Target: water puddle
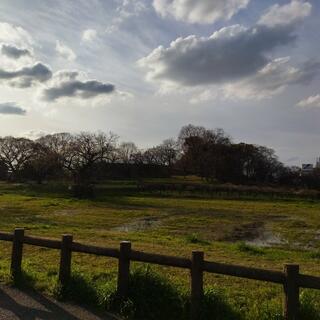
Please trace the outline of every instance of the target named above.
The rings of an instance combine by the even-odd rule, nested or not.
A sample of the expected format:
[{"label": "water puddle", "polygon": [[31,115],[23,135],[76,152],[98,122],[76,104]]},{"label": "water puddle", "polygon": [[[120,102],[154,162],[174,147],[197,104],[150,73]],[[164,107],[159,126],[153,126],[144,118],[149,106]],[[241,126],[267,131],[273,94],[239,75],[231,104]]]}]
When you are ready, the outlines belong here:
[{"label": "water puddle", "polygon": [[270,231],[263,231],[259,236],[254,239],[248,240],[245,241],[246,244],[255,246],[260,247],[270,247],[275,246],[282,245],[286,244],[286,241],[284,240],[279,236],[274,234]]},{"label": "water puddle", "polygon": [[111,230],[115,231],[126,232],[143,231],[156,228],[160,226],[161,225],[161,221],[157,218],[153,217],[147,217],[142,219],[141,219],[116,227]]}]

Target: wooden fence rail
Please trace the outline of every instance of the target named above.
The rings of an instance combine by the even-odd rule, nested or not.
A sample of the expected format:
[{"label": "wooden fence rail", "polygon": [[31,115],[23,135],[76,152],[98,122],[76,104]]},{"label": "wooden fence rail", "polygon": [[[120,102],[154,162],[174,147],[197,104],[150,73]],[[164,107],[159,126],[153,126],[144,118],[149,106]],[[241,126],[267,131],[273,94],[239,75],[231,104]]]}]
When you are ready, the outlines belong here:
[{"label": "wooden fence rail", "polygon": [[21,268],[23,253],[23,245],[26,244],[60,250],[59,280],[62,285],[66,285],[70,279],[71,271],[72,252],[77,252],[109,257],[118,259],[118,277],[117,286],[118,294],[125,298],[128,293],[129,285],[130,262],[135,261],[167,266],[181,268],[189,269],[191,277],[190,320],[197,320],[200,313],[201,303],[203,295],[203,273],[206,272],[238,277],[269,282],[283,285],[284,291],[284,304],[283,313],[286,320],[297,320],[299,311],[299,289],[303,288],[320,289],[320,277],[305,275],[299,273],[299,266],[292,264],[285,264],[282,272],[250,267],[205,261],[203,251],[193,251],[190,259],[172,256],[149,253],[133,250],[129,241],[121,241],[119,249],[101,247],[74,242],[71,234],[62,235],[62,241],[24,235],[24,228],[16,228],[13,234],[9,233],[0,232],[0,240],[8,241],[12,242],[11,271],[12,277],[17,277],[21,272]]}]

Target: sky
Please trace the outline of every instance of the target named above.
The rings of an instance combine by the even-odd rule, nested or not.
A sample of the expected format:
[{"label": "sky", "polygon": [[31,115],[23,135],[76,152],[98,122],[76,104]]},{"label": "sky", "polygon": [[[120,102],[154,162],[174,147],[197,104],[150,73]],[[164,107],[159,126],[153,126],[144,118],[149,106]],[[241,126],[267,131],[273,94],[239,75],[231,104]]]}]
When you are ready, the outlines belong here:
[{"label": "sky", "polygon": [[122,141],[132,141],[144,148],[158,144],[164,139],[177,136],[181,126],[191,123],[211,128],[222,128],[233,137],[234,141],[264,145],[274,149],[282,162],[288,165],[300,165],[304,163],[313,163],[320,154],[320,18],[320,0],[314,0],[76,0],[0,0],[0,136],[11,135],[33,138],[54,132],[111,131],[119,135]]}]

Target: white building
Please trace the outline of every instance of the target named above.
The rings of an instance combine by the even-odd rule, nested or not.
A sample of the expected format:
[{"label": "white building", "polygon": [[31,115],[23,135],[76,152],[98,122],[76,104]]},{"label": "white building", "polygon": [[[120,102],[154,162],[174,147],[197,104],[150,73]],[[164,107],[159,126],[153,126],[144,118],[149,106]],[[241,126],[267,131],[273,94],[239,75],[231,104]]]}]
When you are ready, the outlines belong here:
[{"label": "white building", "polygon": [[314,169],[314,165],[312,164],[302,164],[302,172],[303,174],[312,173]]}]

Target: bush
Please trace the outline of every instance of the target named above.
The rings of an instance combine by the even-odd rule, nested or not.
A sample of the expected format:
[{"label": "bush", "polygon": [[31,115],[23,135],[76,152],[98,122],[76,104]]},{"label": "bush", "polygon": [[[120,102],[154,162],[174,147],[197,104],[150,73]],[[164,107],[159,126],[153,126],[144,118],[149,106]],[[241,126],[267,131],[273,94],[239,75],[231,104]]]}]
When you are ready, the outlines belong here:
[{"label": "bush", "polygon": [[204,297],[202,304],[202,312],[199,319],[206,320],[212,319],[217,320],[236,320],[241,319],[240,313],[237,312],[227,303],[225,298],[221,292],[216,289],[212,288],[207,288],[209,289],[205,290]]},{"label": "bush", "polygon": [[61,284],[57,284],[54,290],[54,295],[60,300],[68,300],[77,303],[88,305],[95,306],[99,305],[99,299],[97,287],[95,285],[90,279],[82,274],[76,272],[72,274],[72,275],[67,285],[61,287]]},{"label": "bush", "polygon": [[115,292],[109,298],[107,302],[110,311],[115,311],[130,319],[149,320],[155,320],[184,319],[183,315],[185,311],[185,296],[182,294],[171,284],[164,278],[151,270],[149,267],[137,269],[131,273],[129,285],[128,299],[124,301],[120,301]]}]

